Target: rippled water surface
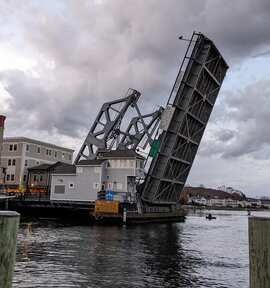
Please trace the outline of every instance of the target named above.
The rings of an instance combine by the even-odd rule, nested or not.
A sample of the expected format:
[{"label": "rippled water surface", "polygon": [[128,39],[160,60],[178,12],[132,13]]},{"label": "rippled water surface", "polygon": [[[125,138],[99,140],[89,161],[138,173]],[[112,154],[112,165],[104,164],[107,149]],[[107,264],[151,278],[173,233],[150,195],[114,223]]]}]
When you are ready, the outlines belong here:
[{"label": "rippled water surface", "polygon": [[244,288],[248,287],[248,253],[247,216],[245,212],[211,211],[217,216],[217,220],[207,221],[204,214],[195,214],[188,216],[185,223],[165,224],[152,224],[128,227],[106,226],[71,226],[63,225],[56,221],[33,220],[31,225],[22,223],[19,233],[18,241],[17,262],[15,270],[13,287],[86,287],[188,287],[227,287]]}]

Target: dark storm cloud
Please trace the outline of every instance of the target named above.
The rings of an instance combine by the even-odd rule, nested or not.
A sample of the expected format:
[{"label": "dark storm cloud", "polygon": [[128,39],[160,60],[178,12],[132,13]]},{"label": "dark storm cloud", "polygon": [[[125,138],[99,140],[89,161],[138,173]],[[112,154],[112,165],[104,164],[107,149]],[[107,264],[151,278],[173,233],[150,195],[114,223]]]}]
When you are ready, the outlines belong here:
[{"label": "dark storm cloud", "polygon": [[[19,25],[20,36],[24,39],[23,45],[33,52],[33,57],[43,61],[38,64],[36,76],[28,72],[10,71],[2,72],[1,79],[14,101],[9,112],[10,118],[14,118],[14,130],[24,118],[24,126],[47,131],[56,130],[59,134],[80,137],[86,133],[102,102],[122,97],[130,86],[143,92],[143,109],[150,112],[158,105],[165,103],[175,78],[180,60],[184,52],[185,44],[176,40],[179,35],[189,36],[193,30],[204,32],[216,42],[231,66],[234,65],[232,59],[240,62],[258,50],[267,46],[270,41],[270,19],[270,1],[254,1],[250,0],[232,1],[205,1],[153,0],[143,1],[119,0],[117,1],[65,1],[54,10],[54,1],[49,4],[36,4],[29,2],[15,13],[16,21]],[[224,143],[233,137],[229,133],[225,133],[216,140]],[[241,153],[236,143],[234,149],[226,151],[225,156]],[[2,7],[15,8],[18,3],[12,1]],[[239,103],[228,103],[232,106],[236,105],[240,109]],[[255,146],[246,140],[248,147]],[[42,65],[47,62],[53,67]],[[235,117],[236,121],[243,121]]]},{"label": "dark storm cloud", "polygon": [[[231,92],[230,97],[225,98],[222,103],[222,107],[227,113],[220,118],[216,117],[214,131],[209,139],[205,139],[205,144],[200,151],[202,155],[210,155],[219,154],[224,158],[231,158],[248,155],[256,159],[269,159],[270,155],[269,151],[270,147],[270,135],[269,131],[270,115],[270,80],[260,80],[248,86],[242,91]],[[222,128],[228,123],[233,123],[234,128],[233,130]]]},{"label": "dark storm cloud", "polygon": [[234,109],[231,113],[231,115],[237,124],[237,131],[234,140],[224,153],[224,157],[231,157],[240,156],[246,154],[251,154],[254,152],[262,150],[266,146],[270,145],[270,135],[269,131],[270,115],[270,80],[262,80],[248,86],[242,93],[239,93],[230,99],[230,101],[226,104]]},{"label": "dark storm cloud", "polygon": [[265,51],[260,53],[257,53],[257,54],[253,56],[253,58],[257,58],[266,56],[270,55],[270,50]]}]

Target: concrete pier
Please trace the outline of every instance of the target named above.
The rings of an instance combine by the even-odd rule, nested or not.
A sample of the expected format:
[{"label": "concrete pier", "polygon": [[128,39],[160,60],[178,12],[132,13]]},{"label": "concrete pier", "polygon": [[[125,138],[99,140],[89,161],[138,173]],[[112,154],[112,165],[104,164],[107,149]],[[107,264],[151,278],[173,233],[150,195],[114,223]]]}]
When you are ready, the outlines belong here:
[{"label": "concrete pier", "polygon": [[256,217],[249,217],[249,247],[250,269],[250,288],[270,288],[270,218]]},{"label": "concrete pier", "polygon": [[19,220],[20,216],[17,212],[9,211],[0,211],[0,288],[12,288],[12,276],[14,267],[16,252],[17,232],[19,224]]}]

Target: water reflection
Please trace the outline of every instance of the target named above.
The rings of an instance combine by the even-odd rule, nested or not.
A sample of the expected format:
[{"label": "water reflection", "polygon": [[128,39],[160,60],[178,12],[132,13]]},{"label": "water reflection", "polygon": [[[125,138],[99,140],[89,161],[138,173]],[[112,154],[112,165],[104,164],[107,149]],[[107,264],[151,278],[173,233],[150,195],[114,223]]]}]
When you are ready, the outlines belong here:
[{"label": "water reflection", "polygon": [[197,280],[195,276],[189,276],[192,269],[192,263],[181,246],[181,240],[182,226],[175,224],[138,226],[130,227],[82,227],[78,226],[72,227],[63,227],[48,222],[46,226],[42,223],[33,223],[30,230],[29,225],[23,225],[20,230],[16,271],[15,276],[14,287],[137,287],[193,287]]},{"label": "water reflection", "polygon": [[145,287],[196,287],[192,285],[197,281],[195,276],[190,274],[193,268],[192,265],[192,261],[187,257],[186,253],[182,247],[181,239],[182,233],[182,226],[178,226],[177,224],[169,224],[165,226],[154,227],[145,231],[141,235],[142,242],[144,247],[144,254],[149,256],[145,258],[145,264],[147,275],[144,279]]},{"label": "water reflection", "polygon": [[121,227],[115,226],[100,227],[96,226],[67,226],[55,221],[32,221],[31,225],[23,224],[19,230],[17,260],[13,287],[25,288],[44,287],[162,287],[187,287],[191,288],[202,287],[248,287],[247,220],[246,215],[237,214],[231,215],[226,214],[217,217],[216,222],[206,221],[204,217],[192,216],[187,219],[186,223],[170,224],[160,224],[140,226]]}]

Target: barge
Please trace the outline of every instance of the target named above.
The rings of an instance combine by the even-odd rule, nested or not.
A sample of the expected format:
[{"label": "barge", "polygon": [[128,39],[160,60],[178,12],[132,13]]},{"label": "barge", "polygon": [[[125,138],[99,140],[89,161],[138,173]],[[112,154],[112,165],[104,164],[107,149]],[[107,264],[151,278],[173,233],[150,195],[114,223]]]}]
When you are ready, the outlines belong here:
[{"label": "barge", "polygon": [[[17,198],[10,198],[8,204],[8,209],[18,212],[24,217],[35,217],[60,218],[66,221],[71,222],[95,224],[120,224],[118,225],[127,224],[139,224],[156,222],[183,222],[185,219],[186,211],[181,208],[171,212],[149,212],[139,213],[135,209],[129,210],[125,208],[121,204],[116,201],[102,201],[100,200],[96,201],[98,205],[94,202],[87,203],[83,202],[55,202],[47,200],[24,200]],[[100,209],[102,204],[103,209]]]}]

